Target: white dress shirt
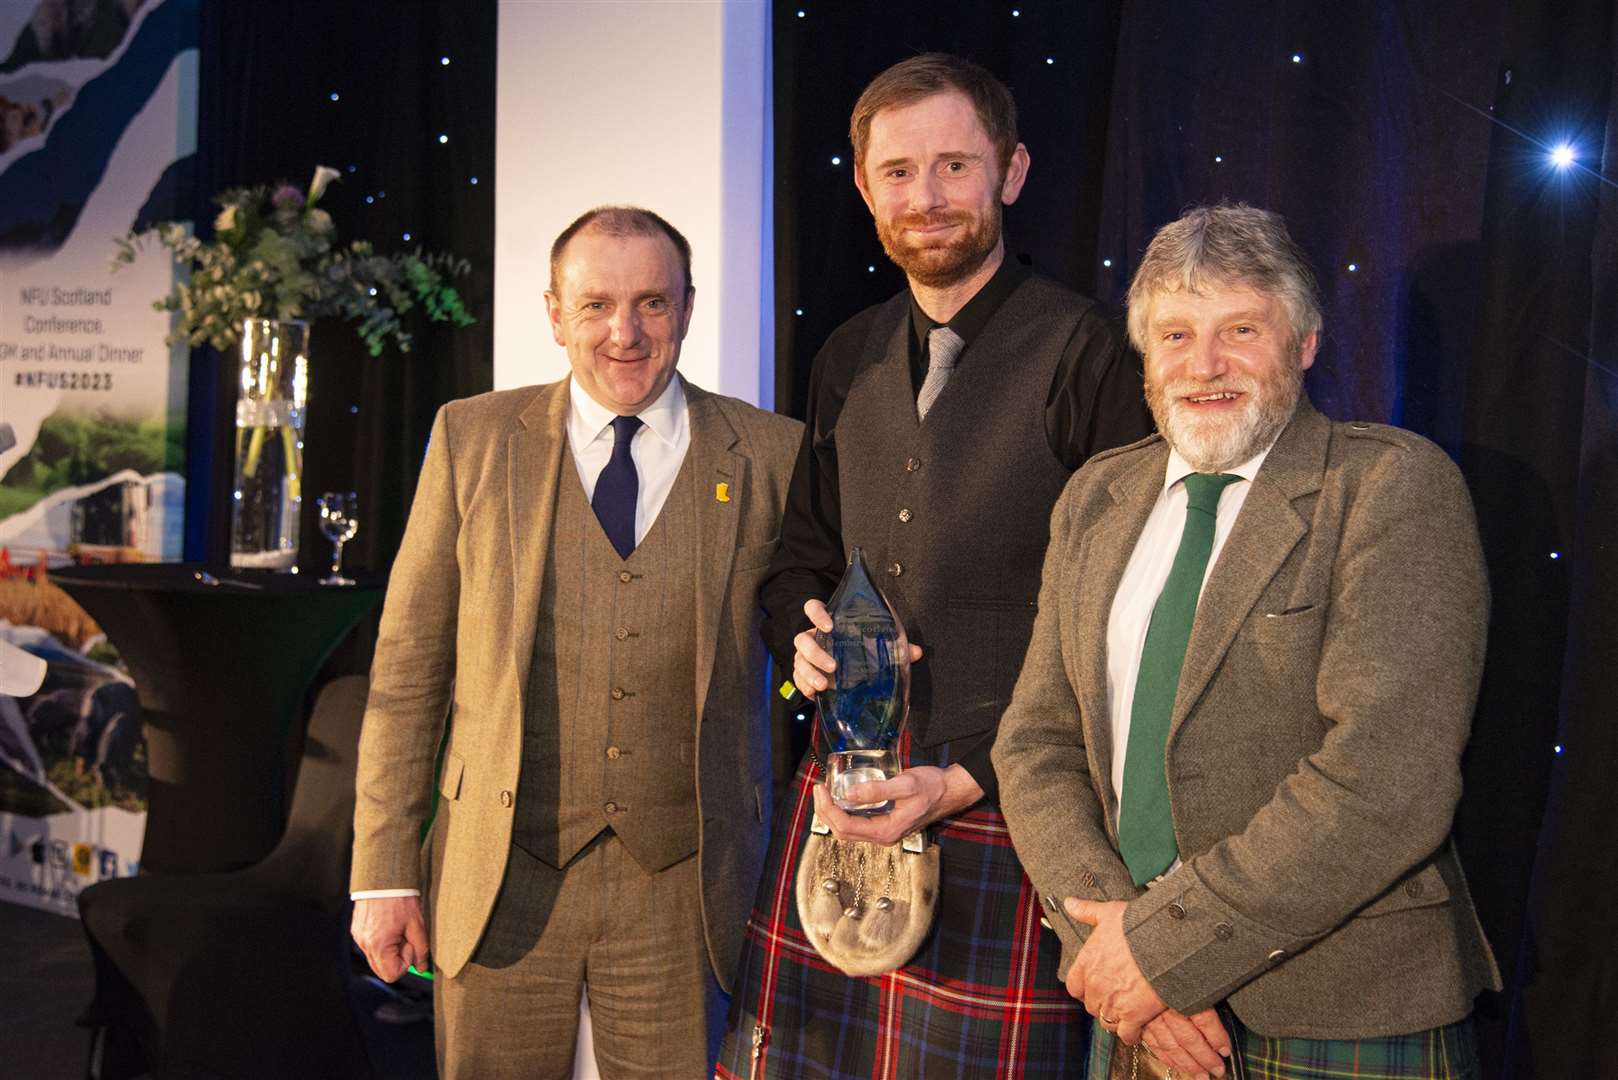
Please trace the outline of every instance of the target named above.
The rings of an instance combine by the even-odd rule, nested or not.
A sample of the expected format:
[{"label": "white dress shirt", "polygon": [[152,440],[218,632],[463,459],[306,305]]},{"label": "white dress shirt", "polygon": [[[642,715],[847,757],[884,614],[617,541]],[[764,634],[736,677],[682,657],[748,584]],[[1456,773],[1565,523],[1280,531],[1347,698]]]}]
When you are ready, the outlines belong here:
[{"label": "white dress shirt", "polygon": [[[639,478],[635,533],[636,544],[643,541],[664,505],[690,444],[688,409],[680,377],[676,374],[660,396],[639,414],[644,423],[632,437],[631,452]],[[617,415],[591,398],[575,380],[570,380],[570,405],[567,423],[569,448],[587,499],[592,499],[598,476],[610,459],[614,443],[613,420]],[[418,887],[356,891],[351,894],[351,900],[421,895]]]},{"label": "white dress shirt", "polygon": [[[1133,700],[1143,650],[1152,612],[1170,573],[1185,524],[1188,502],[1183,478],[1197,471],[1171,448],[1161,492],[1148,517],[1122,577],[1110,611],[1107,628],[1108,699],[1113,752],[1111,778],[1121,817],[1123,782]],[[1224,487],[1218,504],[1213,545],[1203,579],[1204,587],[1245,502],[1252,481],[1270,450],[1268,446],[1252,458],[1224,472],[1243,478]]]},{"label": "white dress shirt", "polygon": [[[630,445],[639,480],[634,538],[638,546],[649,532],[671,490],[690,444],[688,410],[680,377],[676,374],[660,396],[638,414],[645,426],[637,430]],[[591,398],[575,380],[571,380],[567,432],[572,457],[587,500],[592,500],[598,476],[609,461],[614,443],[612,422],[617,415]]]}]

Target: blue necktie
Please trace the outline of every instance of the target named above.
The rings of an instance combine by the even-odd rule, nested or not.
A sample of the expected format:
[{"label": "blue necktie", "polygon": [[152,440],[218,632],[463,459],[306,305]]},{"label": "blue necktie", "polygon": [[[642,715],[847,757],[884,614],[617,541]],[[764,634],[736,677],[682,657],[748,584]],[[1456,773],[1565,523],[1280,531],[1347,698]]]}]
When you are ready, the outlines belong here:
[{"label": "blue necktie", "polygon": [[614,443],[610,459],[598,476],[592,500],[592,507],[607,537],[621,558],[627,559],[635,548],[635,522],[638,491],[638,477],[631,453],[631,440],[643,423],[638,416],[618,416],[613,419]]}]

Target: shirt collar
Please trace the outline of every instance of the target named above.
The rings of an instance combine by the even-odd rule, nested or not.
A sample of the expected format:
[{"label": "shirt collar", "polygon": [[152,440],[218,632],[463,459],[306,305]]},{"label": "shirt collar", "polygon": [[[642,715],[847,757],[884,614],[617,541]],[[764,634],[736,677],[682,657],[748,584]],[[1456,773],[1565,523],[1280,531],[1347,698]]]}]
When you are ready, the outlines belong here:
[{"label": "shirt collar", "polygon": [[[681,377],[676,373],[662,393],[638,414],[646,427],[671,447],[676,445],[687,424],[687,412]],[[570,406],[568,422],[570,437],[574,446],[586,446],[609,430],[616,414],[602,405],[585,392],[576,379],[570,378]]]},{"label": "shirt collar", "polygon": [[927,334],[937,326],[946,325],[960,337],[966,346],[970,346],[1008,296],[1032,271],[1007,254],[997,270],[972,298],[945,324],[936,323],[922,310],[912,294],[911,313],[912,330],[917,344],[925,349]]},{"label": "shirt collar", "polygon": [[[1188,463],[1171,444],[1163,486],[1163,490],[1165,494],[1187,476],[1199,471]],[[1265,448],[1245,461],[1233,467],[1221,471],[1225,474],[1238,476],[1251,483],[1274,445],[1275,439]]]}]

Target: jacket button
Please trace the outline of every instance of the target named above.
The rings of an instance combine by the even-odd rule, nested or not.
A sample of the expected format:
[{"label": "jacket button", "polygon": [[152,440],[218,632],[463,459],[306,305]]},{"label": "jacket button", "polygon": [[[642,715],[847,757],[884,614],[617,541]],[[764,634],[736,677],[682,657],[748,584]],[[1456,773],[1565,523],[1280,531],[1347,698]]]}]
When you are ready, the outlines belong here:
[{"label": "jacket button", "polygon": [[1053,896],[1048,894],[1043,897],[1043,904],[1049,909],[1054,911],[1057,906],[1057,902]]},{"label": "jacket button", "polygon": [[918,471],[921,467],[921,461],[916,458],[912,457],[907,459],[905,466],[906,472],[913,472]]},{"label": "jacket button", "polygon": [[906,523],[910,522],[912,519],[912,511],[907,508],[902,508],[898,513],[898,517],[901,522]]},{"label": "jacket button", "polygon": [[1217,940],[1224,941],[1228,941],[1233,935],[1233,929],[1231,925],[1222,922],[1215,925],[1213,932]]},{"label": "jacket button", "polygon": [[888,570],[889,575],[894,577],[901,576],[903,572],[903,565],[898,562],[894,562],[889,565]]},{"label": "jacket button", "polygon": [[499,801],[502,807],[509,808],[513,805],[513,793],[509,790],[503,790],[499,792]]},{"label": "jacket button", "polygon": [[609,746],[606,751],[606,757],[610,760],[615,760],[619,759],[622,753],[621,749],[616,746]]},{"label": "jacket button", "polygon": [[1055,931],[1048,919],[1042,916],[1039,920],[1040,923],[1045,929]]},{"label": "jacket button", "polygon": [[1082,875],[1081,880],[1084,885],[1088,888],[1096,888],[1097,882],[1093,872],[1086,870]]},{"label": "jacket button", "polygon": [[624,690],[619,687],[613,687],[610,693],[611,698],[616,701],[621,700],[626,696]]},{"label": "jacket button", "polygon": [[1418,898],[1424,893],[1424,886],[1421,881],[1412,879],[1405,884],[1404,890],[1409,897],[1414,898]]},{"label": "jacket button", "polygon": [[619,808],[617,804],[613,801],[609,801],[604,804],[603,810],[609,815],[618,812]]},{"label": "jacket button", "polygon": [[626,640],[629,635],[627,628],[620,626],[615,631],[615,638],[620,641]]},{"label": "jacket button", "polygon": [[620,571],[618,576],[621,583],[629,583],[632,579],[633,575],[628,571]]},{"label": "jacket button", "polygon": [[1285,949],[1276,949],[1269,953],[1267,957],[1267,961],[1272,964],[1278,963],[1284,959],[1287,954]]},{"label": "jacket button", "polygon": [[1183,920],[1186,916],[1186,911],[1182,904],[1178,901],[1174,901],[1169,904],[1166,910],[1169,916],[1176,920]]}]

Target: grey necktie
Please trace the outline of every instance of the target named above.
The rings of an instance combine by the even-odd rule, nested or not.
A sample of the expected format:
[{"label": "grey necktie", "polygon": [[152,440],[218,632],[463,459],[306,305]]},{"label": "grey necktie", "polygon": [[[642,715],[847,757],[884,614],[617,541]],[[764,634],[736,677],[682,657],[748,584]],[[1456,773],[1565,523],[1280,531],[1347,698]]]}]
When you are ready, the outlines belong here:
[{"label": "grey necktie", "polygon": [[965,341],[948,326],[938,326],[928,333],[929,366],[917,398],[917,412],[919,420],[924,420],[952,375],[958,359],[965,346]]}]

